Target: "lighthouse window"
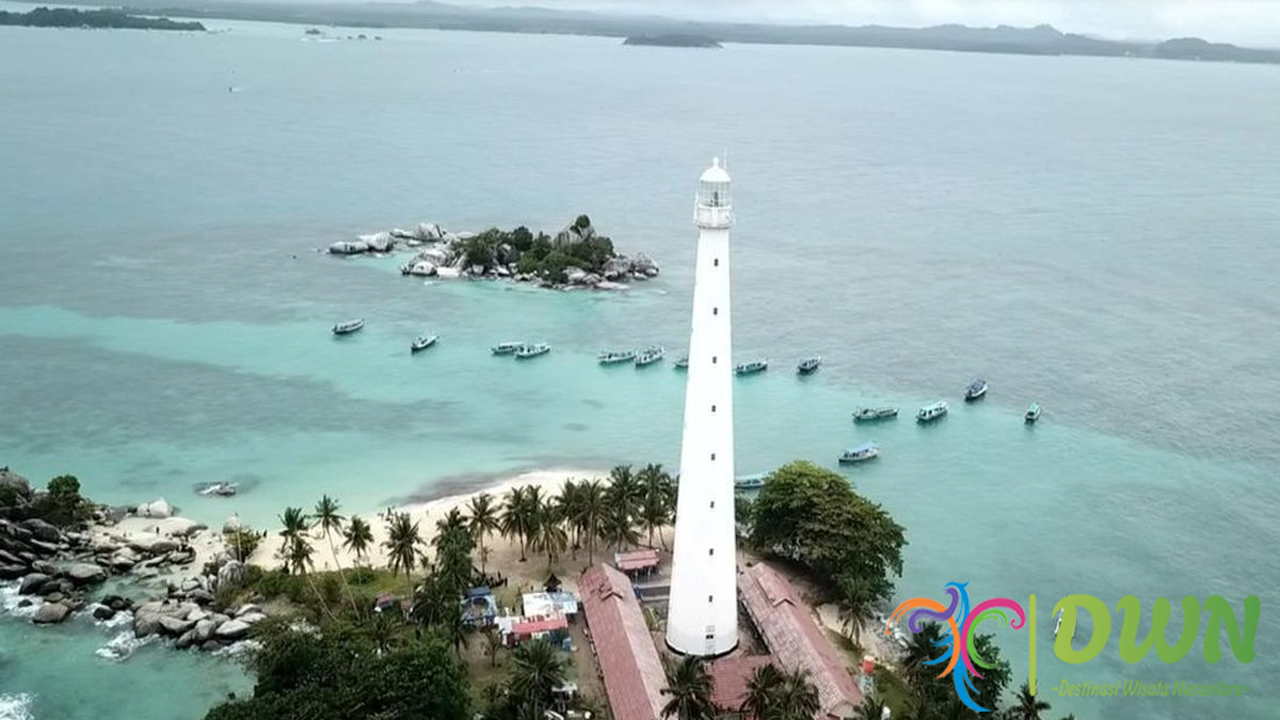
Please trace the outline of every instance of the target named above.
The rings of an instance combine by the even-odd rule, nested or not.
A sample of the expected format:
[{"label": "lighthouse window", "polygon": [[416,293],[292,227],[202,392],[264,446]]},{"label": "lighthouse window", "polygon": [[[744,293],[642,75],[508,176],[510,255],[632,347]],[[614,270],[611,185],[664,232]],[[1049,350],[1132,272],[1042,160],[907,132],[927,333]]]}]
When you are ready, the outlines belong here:
[{"label": "lighthouse window", "polygon": [[710,456],[710,460],[714,461],[716,458],[716,457],[715,453],[711,453]]},{"label": "lighthouse window", "polygon": [[712,556],[714,556],[714,548],[711,548],[709,551],[709,555]]},{"label": "lighthouse window", "polygon": [[713,266],[718,267],[719,265],[719,260],[720,259],[716,258],[714,259],[713,260]]},{"label": "lighthouse window", "polygon": [[717,358],[718,357],[714,356],[712,358],[712,363],[715,364],[717,363]]},{"label": "lighthouse window", "polygon": [[718,315],[718,307],[714,307],[713,310],[713,315]]},{"label": "lighthouse window", "polygon": [[714,509],[715,507],[715,501],[710,501],[710,509]]},{"label": "lighthouse window", "polygon": [[711,408],[711,412],[716,412],[716,405],[712,405]]},{"label": "lighthouse window", "polygon": [[708,602],[710,603],[714,602],[714,597],[711,595],[709,595],[708,598]]},{"label": "lighthouse window", "polygon": [[714,633],[708,633],[705,635],[705,639],[709,641],[714,639]]}]

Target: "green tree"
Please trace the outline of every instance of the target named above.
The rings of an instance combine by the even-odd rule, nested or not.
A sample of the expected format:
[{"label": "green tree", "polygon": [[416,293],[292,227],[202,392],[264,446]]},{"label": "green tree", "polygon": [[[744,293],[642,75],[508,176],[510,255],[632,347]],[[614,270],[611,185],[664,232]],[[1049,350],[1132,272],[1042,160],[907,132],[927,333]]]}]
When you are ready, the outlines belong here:
[{"label": "green tree", "polygon": [[77,477],[70,475],[61,475],[51,479],[47,484],[49,510],[45,514],[49,521],[59,525],[67,525],[83,519],[86,513],[86,503],[80,493],[80,484]]},{"label": "green tree", "polygon": [[466,519],[457,508],[453,508],[437,524],[437,533],[431,542],[436,551],[435,572],[448,589],[457,597],[462,595],[470,585],[473,574],[471,554],[474,548],[474,540]]},{"label": "green tree", "polygon": [[279,534],[283,539],[280,552],[285,571],[305,577],[307,582],[317,599],[322,612],[329,617],[334,617],[322,594],[307,571],[311,566],[311,557],[314,551],[306,534],[309,524],[309,517],[298,507],[287,507],[282,515],[278,518],[282,528]]},{"label": "green tree", "polygon": [[409,583],[410,596],[413,596],[412,572],[421,554],[420,547],[424,544],[419,531],[419,524],[411,519],[410,514],[403,512],[397,512],[389,515],[388,538],[383,544],[388,551],[390,564],[394,576],[398,576],[399,572],[403,570]]},{"label": "green tree", "polygon": [[543,508],[543,501],[540,488],[536,486],[514,487],[507,493],[500,521],[502,531],[506,536],[518,538],[521,551],[520,561],[525,562],[528,542],[536,537]]},{"label": "green tree", "polygon": [[561,513],[554,504],[544,507],[541,519],[538,524],[535,545],[536,549],[547,554],[548,560],[548,569],[550,569],[556,560],[567,548],[569,544],[569,539]]},{"label": "green tree", "polygon": [[658,532],[663,549],[668,549],[660,530],[673,521],[674,513],[673,493],[671,489],[674,485],[674,481],[662,468],[661,464],[647,464],[637,475],[641,488],[642,499],[639,511],[639,516],[642,526],[648,534],[648,544],[652,548],[654,532]]},{"label": "green tree", "polygon": [[366,558],[368,550],[373,542],[372,530],[368,522],[358,516],[352,515],[349,519],[344,535],[344,542],[343,547],[356,555],[357,560]]},{"label": "green tree", "polygon": [[470,691],[465,668],[451,655],[442,641],[430,637],[397,645],[377,641],[373,635],[377,622],[358,625],[327,623],[318,631],[293,629],[284,624],[267,624],[260,632],[261,647],[251,658],[257,682],[251,697],[226,702],[210,710],[205,720],[344,720],[350,718],[416,718],[428,720],[470,717]]},{"label": "green tree", "polygon": [[660,693],[668,698],[662,710],[662,717],[677,720],[715,720],[717,712],[712,700],[714,682],[702,659],[696,656],[685,656],[678,661],[670,664],[666,667],[667,685]]},{"label": "green tree", "polygon": [[845,631],[855,643],[861,645],[861,634],[862,620],[870,615],[874,609],[877,601],[877,590],[875,585],[864,578],[853,574],[842,574],[836,581],[836,598],[842,623]]},{"label": "green tree", "polygon": [[869,695],[864,697],[862,704],[856,709],[854,719],[857,720],[883,720],[883,715],[887,706],[875,695]]},{"label": "green tree", "polygon": [[313,513],[314,526],[321,529],[327,542],[345,593],[354,612],[358,615],[360,611],[350,587],[338,556],[333,538],[335,534],[341,536],[346,520],[345,516],[339,514],[340,504],[325,493],[317,504]]},{"label": "green tree", "polygon": [[768,720],[772,717],[771,712],[777,696],[783,683],[783,676],[774,664],[770,663],[756,668],[747,682],[746,691],[740,711],[745,717],[755,718],[759,720]]},{"label": "green tree", "polygon": [[511,655],[508,689],[518,704],[535,708],[538,717],[542,717],[542,712],[550,707],[554,689],[565,683],[566,671],[564,662],[550,642],[544,639],[537,639],[520,644]]},{"label": "green tree", "polygon": [[580,499],[581,505],[580,513],[581,531],[587,543],[589,557],[588,564],[594,564],[594,554],[597,540],[602,537],[602,527],[609,508],[604,487],[599,480],[590,480],[580,486],[581,495]]},{"label": "green tree", "polygon": [[501,531],[501,524],[497,505],[493,501],[492,495],[486,492],[472,497],[468,505],[469,514],[467,518],[468,528],[472,536],[479,545],[481,561],[481,572],[485,573],[487,556],[485,544],[486,539],[493,533]]},{"label": "green tree", "polygon": [[1009,720],[1041,720],[1041,714],[1051,710],[1051,705],[1036,696],[1031,694],[1028,683],[1023,683],[1020,687],[1015,706],[1008,711]]},{"label": "green tree", "polygon": [[846,573],[871,583],[876,599],[887,598],[893,589],[891,577],[901,576],[902,550],[906,543],[903,529],[878,505],[858,495],[840,475],[802,460],[783,466],[772,473],[753,503],[751,541],[758,549],[802,563],[819,577],[834,578]]}]

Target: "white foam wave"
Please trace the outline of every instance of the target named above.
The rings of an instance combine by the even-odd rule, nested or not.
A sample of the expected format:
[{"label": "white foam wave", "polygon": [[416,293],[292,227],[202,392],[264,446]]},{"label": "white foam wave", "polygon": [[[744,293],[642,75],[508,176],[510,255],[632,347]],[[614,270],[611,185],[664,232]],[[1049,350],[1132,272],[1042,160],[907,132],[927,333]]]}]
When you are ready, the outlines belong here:
[{"label": "white foam wave", "polygon": [[30,709],[34,699],[32,695],[24,693],[16,694],[0,694],[0,720],[34,720]]},{"label": "white foam wave", "polygon": [[[19,583],[10,583],[0,584],[0,611],[16,616],[25,617],[33,616],[42,602],[39,598],[30,597],[32,604],[20,608],[19,603],[28,598],[19,594]],[[0,715],[0,720],[4,720],[4,716]]]},{"label": "white foam wave", "polygon": [[[110,629],[130,624],[133,621],[132,612],[122,611],[116,613],[113,617],[107,620],[94,620],[95,626]],[[85,610],[90,616],[94,608],[101,604],[96,603]]]},{"label": "white foam wave", "polygon": [[95,650],[95,655],[110,661],[120,662],[126,660],[138,649],[150,643],[157,636],[153,635],[142,639],[136,637],[131,628],[119,633],[104,645]]}]

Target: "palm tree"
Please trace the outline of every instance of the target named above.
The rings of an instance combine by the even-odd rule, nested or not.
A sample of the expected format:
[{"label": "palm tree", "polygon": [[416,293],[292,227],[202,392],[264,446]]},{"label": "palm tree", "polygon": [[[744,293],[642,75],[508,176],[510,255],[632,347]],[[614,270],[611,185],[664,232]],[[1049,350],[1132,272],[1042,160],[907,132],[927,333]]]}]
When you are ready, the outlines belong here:
[{"label": "palm tree", "polygon": [[569,546],[569,539],[560,512],[555,505],[543,510],[541,519],[538,525],[535,541],[536,548],[546,553],[548,557],[548,569],[550,569],[557,558]]},{"label": "palm tree", "polygon": [[798,668],[794,671],[785,673],[781,684],[775,697],[774,711],[776,720],[811,720],[821,708],[818,690],[811,680],[807,669]]},{"label": "palm tree", "polygon": [[[639,517],[644,528],[648,534],[648,544],[652,548],[654,532],[671,523],[673,508],[669,500],[669,495],[664,483],[670,481],[670,477],[664,472],[660,464],[648,464],[637,475],[642,488],[642,499],[639,511]],[[666,549],[665,539],[659,535],[664,549]]]},{"label": "palm tree", "polygon": [[770,716],[770,711],[783,680],[783,676],[778,670],[776,666],[771,663],[756,668],[748,680],[746,687],[746,693],[740,711],[744,716],[754,718],[758,720],[768,720]]},{"label": "palm tree", "polygon": [[924,665],[943,653],[942,649],[937,645],[942,639],[941,625],[934,622],[925,622],[921,628],[921,632],[912,635],[902,662],[902,667],[910,682],[918,684],[926,683],[939,673],[939,667]]},{"label": "palm tree", "polygon": [[458,508],[452,508],[446,516],[437,522],[437,535],[432,539],[432,544],[436,551],[435,571],[452,591],[462,594],[470,584],[473,576],[471,553],[474,548],[474,541],[466,519]]},{"label": "palm tree", "polygon": [[862,620],[872,613],[877,597],[872,585],[862,577],[847,573],[837,578],[837,599],[840,616],[845,632],[860,646]]},{"label": "palm tree", "polygon": [[612,501],[624,508],[628,516],[634,518],[639,514],[639,510],[644,494],[644,489],[638,477],[634,474],[630,465],[620,465],[615,467],[610,471],[608,492]]},{"label": "palm tree", "polygon": [[359,610],[338,556],[332,535],[341,535],[346,521],[345,517],[338,512],[340,504],[326,493],[317,504],[314,510],[314,526],[321,528],[328,544],[337,570],[346,594],[354,612],[358,615]]},{"label": "palm tree", "polygon": [[669,697],[662,710],[662,717],[678,720],[714,720],[716,716],[716,709],[712,700],[714,682],[701,658],[694,656],[686,656],[677,662],[666,667],[667,687],[661,690],[661,694]]},{"label": "palm tree", "polygon": [[403,569],[410,584],[410,596],[412,596],[412,572],[421,553],[420,547],[424,544],[419,531],[419,524],[411,519],[410,514],[403,512],[395,512],[390,515],[387,540],[383,544],[389,552],[390,567],[395,577]]},{"label": "palm tree", "polygon": [[597,540],[601,535],[601,528],[603,520],[608,508],[604,487],[599,480],[591,480],[580,485],[581,521],[581,532],[585,535],[587,543],[589,556],[588,564],[594,564],[594,552]]},{"label": "palm tree", "polygon": [[502,532],[509,537],[514,536],[519,539],[521,551],[520,562],[527,561],[526,550],[528,543],[536,538],[544,508],[544,500],[540,486],[525,486],[511,489],[506,496],[503,511],[500,519]]},{"label": "palm tree", "polygon": [[632,524],[632,518],[624,505],[618,502],[616,498],[609,505],[603,518],[600,530],[601,537],[608,543],[614,544],[616,552],[620,552],[625,544],[638,545],[639,538]]},{"label": "palm tree", "polygon": [[279,553],[284,563],[285,571],[305,576],[309,585],[316,596],[323,612],[331,618],[334,617],[314,581],[306,572],[311,566],[312,547],[305,534],[308,527],[308,518],[299,507],[287,507],[279,519],[282,529],[279,533],[283,540]]},{"label": "palm tree", "polygon": [[1009,710],[1009,716],[1015,720],[1040,720],[1041,713],[1051,709],[1050,704],[1031,694],[1028,683],[1022,683],[1016,701],[1017,705]]},{"label": "palm tree", "polygon": [[549,503],[550,508],[561,520],[570,536],[569,546],[573,557],[576,561],[576,553],[580,546],[581,536],[581,486],[575,481],[570,479],[565,481],[560,491]]},{"label": "palm tree", "polygon": [[503,646],[501,637],[495,627],[491,626],[485,628],[484,632],[485,648],[485,653],[491,661],[491,667],[496,667],[498,656]]},{"label": "palm tree", "polygon": [[565,680],[565,665],[553,646],[545,639],[539,639],[522,643],[512,654],[510,669],[509,688],[518,703],[532,705],[537,712],[536,717],[540,717],[550,701],[554,688],[561,686]]},{"label": "palm tree", "polygon": [[854,720],[883,720],[883,714],[887,706],[878,698],[873,695],[869,695],[864,698],[862,705],[855,712]]},{"label": "palm tree", "polygon": [[467,526],[472,536],[479,545],[481,560],[481,572],[484,573],[488,554],[485,545],[485,540],[491,533],[500,531],[501,527],[498,511],[498,507],[494,504],[492,495],[488,493],[481,493],[470,500],[468,508]]},{"label": "palm tree", "polygon": [[343,534],[345,541],[342,547],[356,554],[357,561],[366,557],[369,548],[373,541],[372,531],[368,522],[354,515],[349,518],[347,527]]}]

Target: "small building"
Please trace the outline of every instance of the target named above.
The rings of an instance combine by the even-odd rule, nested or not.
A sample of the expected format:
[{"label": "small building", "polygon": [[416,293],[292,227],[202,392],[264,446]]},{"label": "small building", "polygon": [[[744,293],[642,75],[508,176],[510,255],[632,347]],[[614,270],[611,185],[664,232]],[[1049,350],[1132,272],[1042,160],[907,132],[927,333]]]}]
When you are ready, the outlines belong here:
[{"label": "small building", "polygon": [[819,694],[821,709],[815,717],[821,720],[851,718],[862,703],[862,694],[842,657],[813,619],[810,611],[789,581],[764,562],[740,570],[739,585],[741,601],[779,668],[786,671],[807,670]]},{"label": "small building", "polygon": [[460,601],[462,612],[462,617],[464,624],[474,627],[488,627],[494,623],[498,610],[497,603],[491,589],[487,586],[477,586],[468,590],[466,594]]},{"label": "small building", "polygon": [[601,564],[584,571],[579,586],[584,614],[614,720],[659,720],[665,700],[660,691],[666,686],[665,672],[632,584],[626,575],[611,567]]},{"label": "small building", "polygon": [[647,548],[625,553],[614,553],[614,567],[632,577],[639,575],[647,576],[659,567],[660,561],[657,551],[651,548]]},{"label": "small building", "polygon": [[558,615],[566,617],[570,622],[574,621],[579,612],[578,598],[570,592],[537,592],[522,594],[522,602],[523,610],[526,616],[545,615],[543,616]]},{"label": "small building", "polygon": [[497,617],[495,621],[505,645],[513,647],[532,639],[546,639],[556,646],[562,645],[568,636],[568,621],[563,615],[556,616],[511,616]]}]

